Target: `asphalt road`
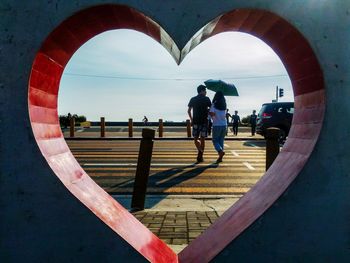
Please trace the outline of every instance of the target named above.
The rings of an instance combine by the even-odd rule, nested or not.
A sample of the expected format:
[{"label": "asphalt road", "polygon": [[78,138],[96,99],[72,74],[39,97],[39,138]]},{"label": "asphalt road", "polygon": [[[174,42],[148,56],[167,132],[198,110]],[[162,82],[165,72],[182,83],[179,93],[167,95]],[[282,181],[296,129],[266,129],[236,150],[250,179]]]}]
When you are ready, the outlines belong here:
[{"label": "asphalt road", "polygon": [[[150,173],[147,194],[163,194],[182,195],[186,194],[203,195],[244,195],[261,177],[265,170],[265,142],[257,140],[225,141],[225,154],[223,163],[216,164],[217,154],[210,140],[206,142],[206,149],[203,163],[196,164],[196,151],[192,141],[185,140],[181,141],[162,140],[154,142],[154,146]],[[140,141],[134,141],[81,140],[67,142],[72,152],[85,171],[101,186],[110,194],[132,194],[137,163]]]}]

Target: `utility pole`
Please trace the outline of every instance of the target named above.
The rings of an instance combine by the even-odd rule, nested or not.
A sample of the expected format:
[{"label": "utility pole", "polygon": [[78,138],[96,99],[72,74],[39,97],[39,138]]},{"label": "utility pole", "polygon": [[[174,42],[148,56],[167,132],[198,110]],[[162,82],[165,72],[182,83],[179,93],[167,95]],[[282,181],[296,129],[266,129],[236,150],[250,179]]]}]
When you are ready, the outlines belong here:
[{"label": "utility pole", "polygon": [[276,86],[276,102],[278,102],[278,86]]}]

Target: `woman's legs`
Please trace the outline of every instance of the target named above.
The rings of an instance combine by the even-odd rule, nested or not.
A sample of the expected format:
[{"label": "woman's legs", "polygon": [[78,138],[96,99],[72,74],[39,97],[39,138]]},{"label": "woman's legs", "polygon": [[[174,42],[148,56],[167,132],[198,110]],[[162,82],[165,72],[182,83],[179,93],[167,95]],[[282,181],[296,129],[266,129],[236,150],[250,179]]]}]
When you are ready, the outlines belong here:
[{"label": "woman's legs", "polygon": [[221,127],[220,125],[221,129],[219,139],[219,143],[223,152],[224,149],[224,140],[226,133],[226,127],[224,126]]},{"label": "woman's legs", "polygon": [[224,155],[225,154],[224,149],[224,140],[226,132],[226,126],[213,126],[213,134],[212,138],[215,149],[218,153],[219,155],[219,159],[218,157],[217,162],[221,162]]},{"label": "woman's legs", "polygon": [[220,127],[222,126],[213,126],[212,129],[212,139],[214,147],[217,152],[219,152],[223,150],[221,145],[220,144],[220,137],[221,133],[220,132]]}]

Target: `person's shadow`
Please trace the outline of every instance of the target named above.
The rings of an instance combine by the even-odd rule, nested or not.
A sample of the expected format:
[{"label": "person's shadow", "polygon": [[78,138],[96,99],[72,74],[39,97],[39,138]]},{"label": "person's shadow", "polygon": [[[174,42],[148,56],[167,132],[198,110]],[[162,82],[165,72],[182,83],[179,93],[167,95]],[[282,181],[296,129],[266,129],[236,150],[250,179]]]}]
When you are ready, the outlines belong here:
[{"label": "person's shadow", "polygon": [[[197,163],[194,163],[194,164],[183,167],[174,168],[154,174],[150,177],[150,179],[149,186],[153,187],[170,188],[176,185],[178,185],[187,180],[194,178],[205,171],[206,170],[210,168],[217,168],[218,164],[217,163],[213,163],[203,166],[197,166]],[[193,168],[188,170],[185,170],[189,168]]]},{"label": "person's shadow", "polygon": [[[176,167],[169,169],[150,175],[148,179],[147,189],[146,200],[145,208],[149,208],[154,206],[167,196],[166,190],[198,176],[206,170],[212,168],[216,168],[220,165],[215,162],[205,165],[200,165],[196,163],[184,166]],[[125,193],[128,189],[133,188],[134,183],[134,179],[129,179],[129,180],[119,183],[110,186],[110,192],[114,192]],[[119,200],[125,208],[130,208],[130,198]],[[147,198],[147,195],[157,195],[156,198]],[[161,190],[162,194],[159,193]],[[176,192],[173,194],[177,194]]]},{"label": "person's shadow", "polygon": [[264,140],[260,140],[250,141],[252,140],[248,141],[250,140],[246,141],[243,144],[244,146],[249,147],[255,147],[264,148],[266,145],[266,141]]}]

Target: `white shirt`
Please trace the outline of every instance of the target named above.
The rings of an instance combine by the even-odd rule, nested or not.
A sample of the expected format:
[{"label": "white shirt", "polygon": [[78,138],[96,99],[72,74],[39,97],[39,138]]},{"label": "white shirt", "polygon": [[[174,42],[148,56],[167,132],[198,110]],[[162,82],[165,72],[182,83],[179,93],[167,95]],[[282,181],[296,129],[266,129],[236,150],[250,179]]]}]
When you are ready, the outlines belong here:
[{"label": "white shirt", "polygon": [[213,122],[212,126],[227,126],[226,114],[226,110],[219,110],[214,107],[214,105],[212,105],[209,111],[210,113],[214,113],[214,116],[211,117]]}]

